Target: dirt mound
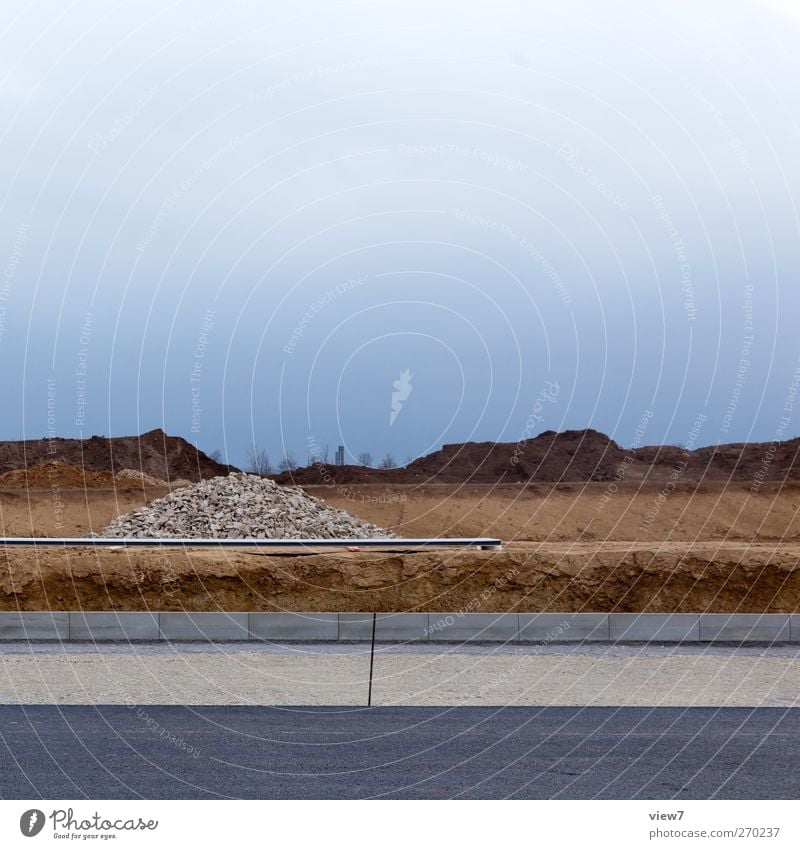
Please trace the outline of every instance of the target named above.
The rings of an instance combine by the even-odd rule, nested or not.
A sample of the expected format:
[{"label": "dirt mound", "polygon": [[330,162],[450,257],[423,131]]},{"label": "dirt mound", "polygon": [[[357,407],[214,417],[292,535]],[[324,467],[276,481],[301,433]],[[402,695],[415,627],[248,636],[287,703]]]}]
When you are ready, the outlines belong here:
[{"label": "dirt mound", "polygon": [[594,430],[557,432],[548,431],[533,439],[516,444],[506,443],[473,443],[445,445],[440,451],[417,460],[407,467],[407,471],[443,482],[465,481],[490,482],[538,480],[545,481],[570,481],[611,480],[625,457],[625,451],[610,438]]},{"label": "dirt mound", "polygon": [[51,461],[23,469],[17,469],[3,473],[0,477],[0,489],[74,489],[111,488],[122,489],[134,487],[167,488],[174,488],[191,485],[190,481],[177,480],[171,483],[132,469],[124,469],[116,474],[105,471],[100,472],[84,469],[57,461]]},{"label": "dirt mound", "polygon": [[308,486],[371,483],[399,484],[433,482],[440,483],[612,482],[621,481],[745,482],[759,486],[771,482],[800,481],[800,438],[783,442],[730,444],[688,450],[675,446],[652,446],[626,450],[609,437],[594,429],[559,432],[550,431],[518,443],[465,443],[445,445],[441,450],[416,460],[404,468],[387,470],[348,466],[317,465],[273,476],[277,482]]},{"label": "dirt mound", "polygon": [[338,466],[323,464],[313,464],[313,465],[268,476],[269,478],[282,485],[313,486],[325,486],[334,487],[339,485],[380,483],[399,484],[412,483],[422,480],[422,475],[400,468],[387,470],[348,465]]},{"label": "dirt mound", "polygon": [[96,472],[79,468],[56,461],[52,461],[23,469],[13,470],[0,475],[0,489],[22,489],[67,488],[71,489],[90,488],[106,488],[114,486],[114,475],[109,472]]},{"label": "dirt mound", "polygon": [[0,471],[23,469],[53,461],[91,471],[120,473],[124,470],[135,470],[157,479],[172,481],[180,479],[196,481],[226,474],[235,469],[215,461],[182,438],[169,436],[159,428],[137,436],[108,438],[97,436],[84,440],[54,438],[41,440],[0,442]]}]

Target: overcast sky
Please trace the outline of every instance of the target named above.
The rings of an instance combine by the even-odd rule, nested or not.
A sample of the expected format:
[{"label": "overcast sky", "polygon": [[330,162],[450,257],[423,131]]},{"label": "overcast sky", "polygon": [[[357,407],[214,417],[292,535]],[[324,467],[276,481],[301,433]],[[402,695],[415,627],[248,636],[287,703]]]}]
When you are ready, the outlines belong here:
[{"label": "overcast sky", "polygon": [[800,23],[790,2],[415,2],[89,2],[34,2],[5,3],[0,64],[0,213],[2,217],[0,329],[4,410],[0,439],[133,434],[159,426],[240,463],[254,439],[276,459],[289,448],[304,462],[311,446],[345,444],[349,456],[392,452],[399,462],[460,440],[513,441],[544,430],[595,427],[622,443],[710,443],[797,436],[800,402],[790,409],[800,381],[800,240],[798,236]]}]

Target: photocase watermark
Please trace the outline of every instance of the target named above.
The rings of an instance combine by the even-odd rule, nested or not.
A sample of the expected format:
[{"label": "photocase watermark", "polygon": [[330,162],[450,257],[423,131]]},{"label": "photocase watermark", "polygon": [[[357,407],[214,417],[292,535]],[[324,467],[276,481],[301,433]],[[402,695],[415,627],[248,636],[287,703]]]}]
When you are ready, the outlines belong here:
[{"label": "photocase watermark", "polygon": [[0,288],[0,344],[6,335],[7,315],[8,307],[15,278],[23,256],[23,250],[28,238],[28,230],[29,226],[27,222],[22,222],[17,229],[12,247],[12,251],[6,263]]},{"label": "photocase watermark", "polygon": [[681,459],[676,462],[668,479],[662,489],[654,499],[652,506],[645,515],[644,519],[640,526],[640,531],[648,531],[671,495],[688,467],[691,452],[695,450],[703,426],[709,417],[699,412],[688,435],[688,439],[682,450]]},{"label": "photocase watermark", "polygon": [[215,311],[209,308],[205,312],[201,321],[200,330],[193,353],[193,365],[189,380],[191,399],[191,433],[199,434],[201,430],[202,407],[201,402],[201,385],[204,360],[212,331],[214,327]]},{"label": "photocase watermark", "polygon": [[[171,561],[167,560],[163,562],[163,574],[159,581],[161,585],[160,594],[164,599],[173,597],[180,591],[180,579],[176,570]],[[141,579],[144,580],[144,575]]]},{"label": "photocase watermark", "polygon": [[[57,400],[56,378],[48,378],[47,383],[46,403],[47,415],[47,433],[48,453],[51,457],[58,453],[57,434],[57,414],[56,410]],[[58,470],[52,466],[48,466],[47,474],[49,482],[55,522],[54,526],[56,530],[63,529],[65,508],[58,479]]]},{"label": "photocase watermark", "polygon": [[547,257],[525,236],[516,231],[505,223],[461,209],[455,208],[451,212],[454,218],[480,227],[495,232],[519,246],[524,253],[536,261],[552,283],[560,297],[564,306],[569,307],[573,302],[570,294],[559,273]]},{"label": "photocase watermark", "polygon": [[686,313],[688,322],[692,323],[696,321],[697,310],[692,277],[692,268],[686,257],[686,250],[684,241],[669,212],[664,205],[661,195],[656,194],[651,198],[657,213],[665,228],[672,242],[677,259],[680,264],[680,287],[684,297],[683,308]]},{"label": "photocase watermark", "polygon": [[226,145],[202,162],[188,177],[183,180],[173,192],[164,199],[153,221],[142,238],[136,246],[139,253],[144,253],[157,235],[170,213],[184,196],[201,178],[207,172],[217,163],[238,148],[242,143],[241,137],[236,136]]},{"label": "photocase watermark", "polygon": [[456,144],[445,143],[435,144],[402,144],[398,144],[398,154],[405,156],[421,157],[432,156],[446,156],[477,161],[493,167],[499,167],[514,173],[526,174],[529,168],[529,164],[521,160],[510,157],[504,154],[486,150],[479,147],[467,147]]},{"label": "photocase watermark", "polygon": [[551,381],[547,380],[534,402],[533,408],[514,450],[510,462],[512,466],[518,466],[524,450],[524,444],[533,437],[538,425],[543,424],[545,420],[543,415],[545,407],[549,404],[556,404],[561,387],[557,381]]},{"label": "photocase watermark", "polygon": [[515,661],[511,666],[477,689],[476,695],[479,699],[483,699],[491,692],[502,687],[510,680],[514,682],[515,687],[518,687],[519,680],[524,678],[531,658],[540,654],[541,650],[561,640],[570,629],[568,620],[563,620],[546,634],[544,638],[532,646],[522,649],[516,649],[514,653]]},{"label": "photocase watermark", "polygon": [[131,110],[124,115],[116,119],[106,131],[94,135],[89,141],[87,146],[95,155],[100,153],[116,141],[135,121],[138,115],[147,108],[160,91],[160,86],[154,85],[136,100]]},{"label": "photocase watermark", "polygon": [[134,711],[137,718],[156,736],[165,742],[183,751],[195,759],[200,758],[200,752],[198,748],[190,744],[182,737],[171,732],[153,717],[132,697],[127,692],[124,696],[124,704],[129,710]]},{"label": "photocase watermark", "polygon": [[743,306],[744,322],[744,333],[742,346],[731,396],[722,421],[721,429],[724,433],[728,433],[732,424],[741,396],[751,363],[750,357],[754,341],[753,300],[754,286],[746,285],[744,289],[744,302]]},{"label": "photocase watermark", "polygon": [[370,504],[387,504],[404,503],[409,499],[405,493],[384,492],[379,494],[358,492],[346,486],[340,486],[338,489],[339,493],[353,503]]},{"label": "photocase watermark", "polygon": [[602,182],[590,167],[582,163],[579,157],[580,151],[570,143],[562,142],[557,149],[557,157],[565,161],[573,172],[594,188],[602,196],[613,205],[624,212],[630,209],[628,203],[623,200],[619,194]]},{"label": "photocase watermark", "polygon": [[618,492],[619,484],[625,480],[630,467],[635,461],[634,451],[641,447],[650,422],[654,415],[653,411],[645,409],[634,431],[632,444],[618,465],[613,480],[607,486],[605,491],[598,501],[595,507],[595,513],[598,514],[604,510],[614,495]]},{"label": "photocase watermark", "polygon": [[751,487],[751,492],[758,493],[766,481],[771,467],[779,447],[778,443],[784,439],[792,422],[794,409],[800,387],[800,363],[795,368],[786,396],[782,413],[777,425],[774,438],[769,444],[763,456],[759,468],[754,475]]},{"label": "photocase watermark", "polygon": [[77,357],[77,365],[75,374],[76,384],[76,410],[75,425],[79,428],[85,427],[87,402],[87,380],[89,353],[89,347],[93,328],[94,316],[92,312],[87,312],[80,329],[79,346]]},{"label": "photocase watermark", "polygon": [[386,63],[378,58],[366,58],[335,64],[322,65],[295,73],[261,90],[250,92],[247,97],[248,103],[253,104],[270,99],[281,93],[315,80],[323,80],[329,77],[353,71],[359,71]]},{"label": "photocase watermark", "polygon": [[46,820],[44,812],[38,809],[29,809],[22,814],[20,818],[20,830],[23,835],[29,837],[33,837],[39,834],[44,827]]},{"label": "photocase watermark", "polygon": [[494,580],[491,585],[475,596],[464,606],[454,613],[445,615],[434,621],[429,623],[425,630],[426,637],[433,633],[443,631],[454,625],[457,620],[462,618],[467,614],[479,611],[495,594],[506,587],[519,573],[517,566],[512,566],[509,570]]},{"label": "photocase watermark", "polygon": [[706,96],[688,77],[680,76],[679,81],[702,105],[722,132],[727,141],[730,148],[736,157],[743,171],[748,173],[752,171],[752,167],[747,149],[741,139],[734,131],[728,122],[723,112],[710,100]]},{"label": "photocase watermark", "polygon": [[310,304],[293,330],[287,342],[283,347],[284,353],[291,356],[304,336],[307,330],[318,314],[339,298],[366,285],[369,281],[368,275],[362,275],[338,283],[334,289],[326,291],[324,295]]},{"label": "photocase watermark", "polygon": [[196,747],[190,744],[182,737],[171,732],[163,726],[155,719],[148,714],[141,706],[135,708],[136,715],[148,728],[153,734],[169,744],[184,751],[194,759],[199,759],[200,753]]},{"label": "photocase watermark", "polygon": [[405,369],[400,374],[399,378],[393,382],[393,391],[391,397],[391,402],[389,420],[390,426],[393,426],[411,395],[413,390],[412,380],[413,376],[409,369]]},{"label": "photocase watermark", "polygon": [[63,809],[55,809],[47,816],[41,809],[29,809],[21,815],[19,824],[21,833],[27,837],[35,837],[43,830],[48,819],[50,819],[54,838],[77,840],[99,839],[104,841],[118,837],[114,832],[155,831],[159,826],[159,821],[151,819],[146,820],[141,817],[108,819],[96,811],[89,816],[77,815],[72,807]]}]

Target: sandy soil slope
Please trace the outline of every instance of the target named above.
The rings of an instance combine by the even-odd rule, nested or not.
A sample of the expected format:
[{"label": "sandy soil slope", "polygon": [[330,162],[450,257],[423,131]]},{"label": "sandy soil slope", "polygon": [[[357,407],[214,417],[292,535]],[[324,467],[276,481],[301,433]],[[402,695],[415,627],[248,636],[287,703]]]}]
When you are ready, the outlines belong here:
[{"label": "sandy soil slope", "polygon": [[[539,486],[430,485],[423,487],[354,486],[341,490],[309,489],[354,514],[408,536],[498,535],[508,542],[503,552],[321,553],[300,556],[208,551],[7,549],[0,572],[0,609],[316,610],[321,611],[483,610],[797,612],[800,608],[800,487],[765,486],[757,495],[742,487],[679,488],[660,502],[661,486],[625,484],[612,494],[606,484]],[[79,536],[101,528],[114,517],[162,495],[166,489],[0,491],[0,523],[3,535]]]},{"label": "sandy soil slope", "polygon": [[101,530],[113,519],[169,493],[169,488],[152,488],[134,487],[122,489],[107,488],[71,489],[58,487],[39,489],[0,489],[0,533],[4,536],[38,536],[57,537],[85,536]]},{"label": "sandy soil slope", "polygon": [[756,493],[742,484],[725,486],[681,484],[667,494],[663,484],[627,482],[623,485],[597,483],[524,486],[512,485],[466,485],[384,486],[304,487],[312,494],[403,536],[498,536],[506,540],[536,541],[603,540],[689,541],[702,540],[800,540],[800,485],[765,485]]},{"label": "sandy soil slope", "polygon": [[[756,494],[747,487],[732,485],[726,487],[681,485],[665,498],[661,485],[627,483],[613,493],[605,483],[527,486],[430,484],[423,486],[354,485],[345,487],[304,487],[309,493],[351,513],[404,536],[498,536],[508,541],[686,541],[707,540],[800,541],[800,485],[766,485]],[[118,489],[0,490],[0,530],[4,536],[78,536],[102,529],[113,518],[169,493],[168,488],[132,488]]]},{"label": "sandy soil slope", "polygon": [[245,551],[101,550],[43,550],[11,549],[5,552],[0,583],[0,609],[172,610],[461,611],[509,611],[794,612],[800,609],[800,544],[666,543],[654,546],[643,543],[512,544],[504,552],[446,551],[398,554],[373,552],[294,555],[262,555]]}]

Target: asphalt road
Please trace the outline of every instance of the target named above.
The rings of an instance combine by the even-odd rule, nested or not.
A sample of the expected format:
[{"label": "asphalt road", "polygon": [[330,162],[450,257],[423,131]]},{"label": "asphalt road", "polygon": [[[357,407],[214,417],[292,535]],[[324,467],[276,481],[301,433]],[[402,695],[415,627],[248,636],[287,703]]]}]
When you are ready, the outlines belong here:
[{"label": "asphalt road", "polygon": [[37,705],[0,705],[0,796],[13,799],[220,798],[514,798],[797,799],[800,795],[800,708],[487,708],[483,707],[323,708]]}]

